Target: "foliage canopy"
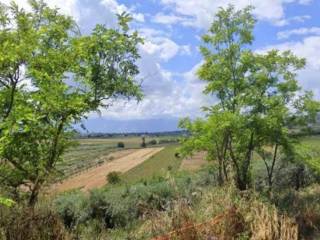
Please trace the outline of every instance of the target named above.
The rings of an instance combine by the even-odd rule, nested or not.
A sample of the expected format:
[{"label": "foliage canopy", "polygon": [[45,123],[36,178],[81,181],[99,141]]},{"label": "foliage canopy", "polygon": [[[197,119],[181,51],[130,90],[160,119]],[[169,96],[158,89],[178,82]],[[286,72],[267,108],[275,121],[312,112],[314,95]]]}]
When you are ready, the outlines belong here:
[{"label": "foliage canopy", "polygon": [[220,9],[207,34],[203,36],[203,44],[201,51],[204,58],[204,62],[198,71],[199,78],[207,83],[203,93],[216,96],[217,102],[212,106],[204,108],[207,118],[193,121],[184,118],[179,125],[188,130],[192,136],[184,140],[183,151],[186,155],[198,150],[207,150],[209,160],[217,160],[219,168],[220,182],[228,180],[230,173],[234,177],[236,185],[242,190],[247,189],[251,183],[250,171],[253,154],[257,153],[264,161],[269,177],[269,185],[272,186],[272,176],[276,159],[294,160],[297,156],[295,146],[297,139],[292,136],[295,128],[305,132],[314,120],[319,109],[319,103],[313,100],[311,92],[302,92],[296,79],[296,73],[305,66],[305,59],[298,58],[289,51],[282,52],[275,50],[262,53],[254,52],[250,47],[254,40],[253,29],[256,21],[251,13],[251,6],[237,12],[232,5],[225,9]]}]

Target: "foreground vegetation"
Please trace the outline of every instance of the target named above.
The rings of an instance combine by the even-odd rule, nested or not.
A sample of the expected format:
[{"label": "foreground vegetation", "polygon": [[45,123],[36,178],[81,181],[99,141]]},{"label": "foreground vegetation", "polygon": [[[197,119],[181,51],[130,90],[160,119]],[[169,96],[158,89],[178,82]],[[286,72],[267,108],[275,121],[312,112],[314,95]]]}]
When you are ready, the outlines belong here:
[{"label": "foreground vegetation", "polygon": [[[316,181],[315,173],[311,171],[306,171],[304,177],[314,180],[305,183],[298,191],[289,187],[289,183],[293,181],[295,170],[280,170],[279,176],[285,172],[289,177],[274,184],[287,188],[279,188],[271,198],[263,189],[240,192],[231,182],[222,186],[218,185],[218,173],[217,166],[203,169],[195,173],[179,172],[173,175],[170,171],[130,184],[125,182],[115,185],[109,185],[102,189],[94,190],[88,195],[79,191],[72,191],[44,201],[32,212],[17,206],[9,210],[1,207],[1,231],[4,235],[13,237],[7,239],[23,239],[27,236],[31,239],[147,239],[160,236],[164,237],[170,235],[168,239],[206,239],[215,237],[219,239],[298,239],[316,239],[319,233],[320,215],[320,202],[318,201],[320,189]],[[29,227],[30,225],[39,227]]]}]

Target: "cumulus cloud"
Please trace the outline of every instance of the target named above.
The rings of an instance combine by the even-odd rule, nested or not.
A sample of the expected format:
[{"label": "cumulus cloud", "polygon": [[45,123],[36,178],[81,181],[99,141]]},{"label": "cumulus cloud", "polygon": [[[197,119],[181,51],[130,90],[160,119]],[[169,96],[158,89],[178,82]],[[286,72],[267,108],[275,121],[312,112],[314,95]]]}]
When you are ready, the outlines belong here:
[{"label": "cumulus cloud", "polygon": [[180,17],[172,14],[168,15],[165,14],[160,12],[161,13],[156,14],[152,19],[152,21],[156,23],[167,24],[175,24],[181,21],[183,22],[185,19],[184,17]]},{"label": "cumulus cloud", "polygon": [[[144,22],[145,18],[142,13],[136,12],[134,8],[128,8],[125,4],[120,4],[115,0],[44,0],[50,7],[59,9],[61,13],[71,16],[78,22],[81,23],[81,27],[85,27],[90,26],[91,28],[97,23],[105,23],[111,26],[115,26],[116,22],[116,14],[119,14],[123,12],[127,12],[131,14],[135,21],[140,22]],[[14,0],[17,4],[27,10],[31,10],[27,0]],[[1,0],[2,3],[6,4],[10,4],[12,0]],[[103,22],[99,22],[99,20]]]},{"label": "cumulus cloud", "polygon": [[144,72],[151,68],[157,69],[157,73],[143,83],[143,89],[145,93],[145,97],[142,102],[138,103],[131,101],[118,101],[106,110],[102,110],[102,115],[105,117],[115,119],[137,119],[160,118],[179,118],[187,116],[196,117],[201,115],[202,113],[200,108],[213,100],[203,95],[204,83],[197,79],[195,72],[199,65],[196,66],[186,73],[175,75],[163,69],[158,65],[151,62],[150,64],[141,69]]},{"label": "cumulus cloud", "polygon": [[143,51],[151,55],[153,55],[155,60],[158,59],[158,60],[167,61],[179,54],[182,55],[190,55],[191,53],[191,47],[188,45],[180,45],[175,42],[171,39],[170,38],[167,33],[159,30],[156,30],[152,28],[143,28],[138,30],[145,39],[144,45],[141,46],[142,51]]},{"label": "cumulus cloud", "polygon": [[280,51],[289,50],[290,50],[298,56],[305,58],[306,58],[308,67],[316,70],[320,70],[320,60],[319,56],[318,49],[320,49],[320,36],[310,36],[312,37],[307,37],[300,41],[294,41],[277,44],[265,47],[264,49],[258,51],[266,51],[272,49],[279,49]]},{"label": "cumulus cloud", "polygon": [[298,23],[302,23],[309,19],[311,19],[311,16],[307,15],[300,15],[302,16],[297,16],[289,18],[283,19],[278,20],[273,23],[277,26],[283,26],[290,25],[290,24],[298,22]]},{"label": "cumulus cloud", "polygon": [[283,31],[277,33],[277,38],[280,39],[287,39],[294,35],[300,35],[298,36],[309,35],[320,35],[320,28],[318,27],[313,27],[309,28],[300,28]]},{"label": "cumulus cloud", "polygon": [[277,25],[285,25],[292,21],[302,21],[309,17],[307,16],[298,16],[291,19],[286,19],[284,12],[284,4],[289,3],[295,2],[299,4],[307,4],[311,2],[307,0],[299,0],[301,1],[293,0],[200,0],[202,1],[194,0],[161,0],[162,4],[170,8],[174,12],[169,16],[160,15],[160,22],[161,20],[165,23],[169,21],[173,22],[173,21],[177,22],[177,18],[182,25],[189,26],[206,29],[212,21],[214,16],[220,7],[225,7],[229,4],[234,4],[238,9],[251,5],[255,7],[254,14],[259,18],[257,19],[266,20],[273,23]]},{"label": "cumulus cloud", "polygon": [[[47,0],[45,1],[50,7],[55,8],[59,8],[61,12],[67,15],[72,16],[77,20],[79,20],[80,14],[79,16],[79,11],[77,7],[77,0]],[[16,3],[21,7],[28,11],[29,9],[30,11],[30,5],[28,4],[28,0],[15,0]],[[1,2],[8,5],[9,4],[13,1],[11,0],[1,0]]]}]

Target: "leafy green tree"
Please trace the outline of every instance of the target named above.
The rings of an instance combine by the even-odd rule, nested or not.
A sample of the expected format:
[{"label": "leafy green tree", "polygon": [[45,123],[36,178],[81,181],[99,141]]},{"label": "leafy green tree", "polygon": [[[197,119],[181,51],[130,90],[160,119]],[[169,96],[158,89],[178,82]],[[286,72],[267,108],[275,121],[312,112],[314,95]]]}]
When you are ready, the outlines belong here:
[{"label": "leafy green tree", "polygon": [[319,111],[319,104],[313,100],[310,92],[303,93],[296,80],[296,71],[304,67],[306,61],[298,58],[289,51],[281,52],[274,50],[261,54],[252,51],[251,47],[254,37],[252,32],[256,21],[251,14],[251,6],[237,12],[232,5],[225,9],[220,9],[207,34],[203,36],[204,45],[200,47],[204,58],[204,62],[198,71],[198,76],[207,83],[204,93],[216,96],[217,102],[213,106],[205,108],[207,119],[200,121],[190,122],[182,121],[181,126],[191,132],[191,138],[185,140],[184,151],[191,152],[200,148],[206,150],[210,159],[218,160],[220,181],[223,181],[222,170],[227,170],[227,166],[231,167],[235,182],[239,189],[244,190],[250,187],[252,181],[250,171],[253,154],[258,152],[265,163],[268,174],[268,182],[271,187],[275,162],[279,157],[280,148],[282,157],[288,159],[294,158],[294,147],[295,141],[291,133],[291,128],[308,129],[309,123],[315,121],[316,112]]},{"label": "leafy green tree", "polygon": [[135,79],[139,71],[135,61],[139,58],[137,47],[143,41],[136,32],[129,32],[130,15],[124,14],[119,15],[119,29],[108,29],[101,25],[97,25],[91,35],[81,36],[74,20],[70,17],[60,14],[57,9],[51,9],[42,0],[30,0],[31,11],[27,12],[13,3],[8,6],[0,3],[0,144],[0,177],[2,186],[8,190],[18,201],[23,191],[27,194],[29,206],[35,205],[42,186],[53,176],[57,173],[56,166],[65,150],[73,144],[72,135],[72,124],[79,122],[89,111],[95,111],[102,107],[108,107],[111,102],[120,97],[141,99],[142,95],[139,84]]}]

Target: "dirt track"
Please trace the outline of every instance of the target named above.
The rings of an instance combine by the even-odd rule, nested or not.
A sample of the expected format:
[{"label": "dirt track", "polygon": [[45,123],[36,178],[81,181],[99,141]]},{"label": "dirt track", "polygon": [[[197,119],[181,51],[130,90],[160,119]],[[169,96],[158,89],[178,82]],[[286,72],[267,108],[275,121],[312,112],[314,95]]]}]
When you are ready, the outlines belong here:
[{"label": "dirt track", "polygon": [[121,172],[123,173],[140,164],[164,148],[147,148],[135,150],[125,156],[120,156],[114,160],[110,162],[105,163],[102,165],[91,169],[78,175],[65,180],[61,183],[57,184],[53,187],[53,192],[61,192],[73,189],[80,188],[84,191],[86,191],[104,186],[107,183],[106,178],[107,174],[113,171]]}]

